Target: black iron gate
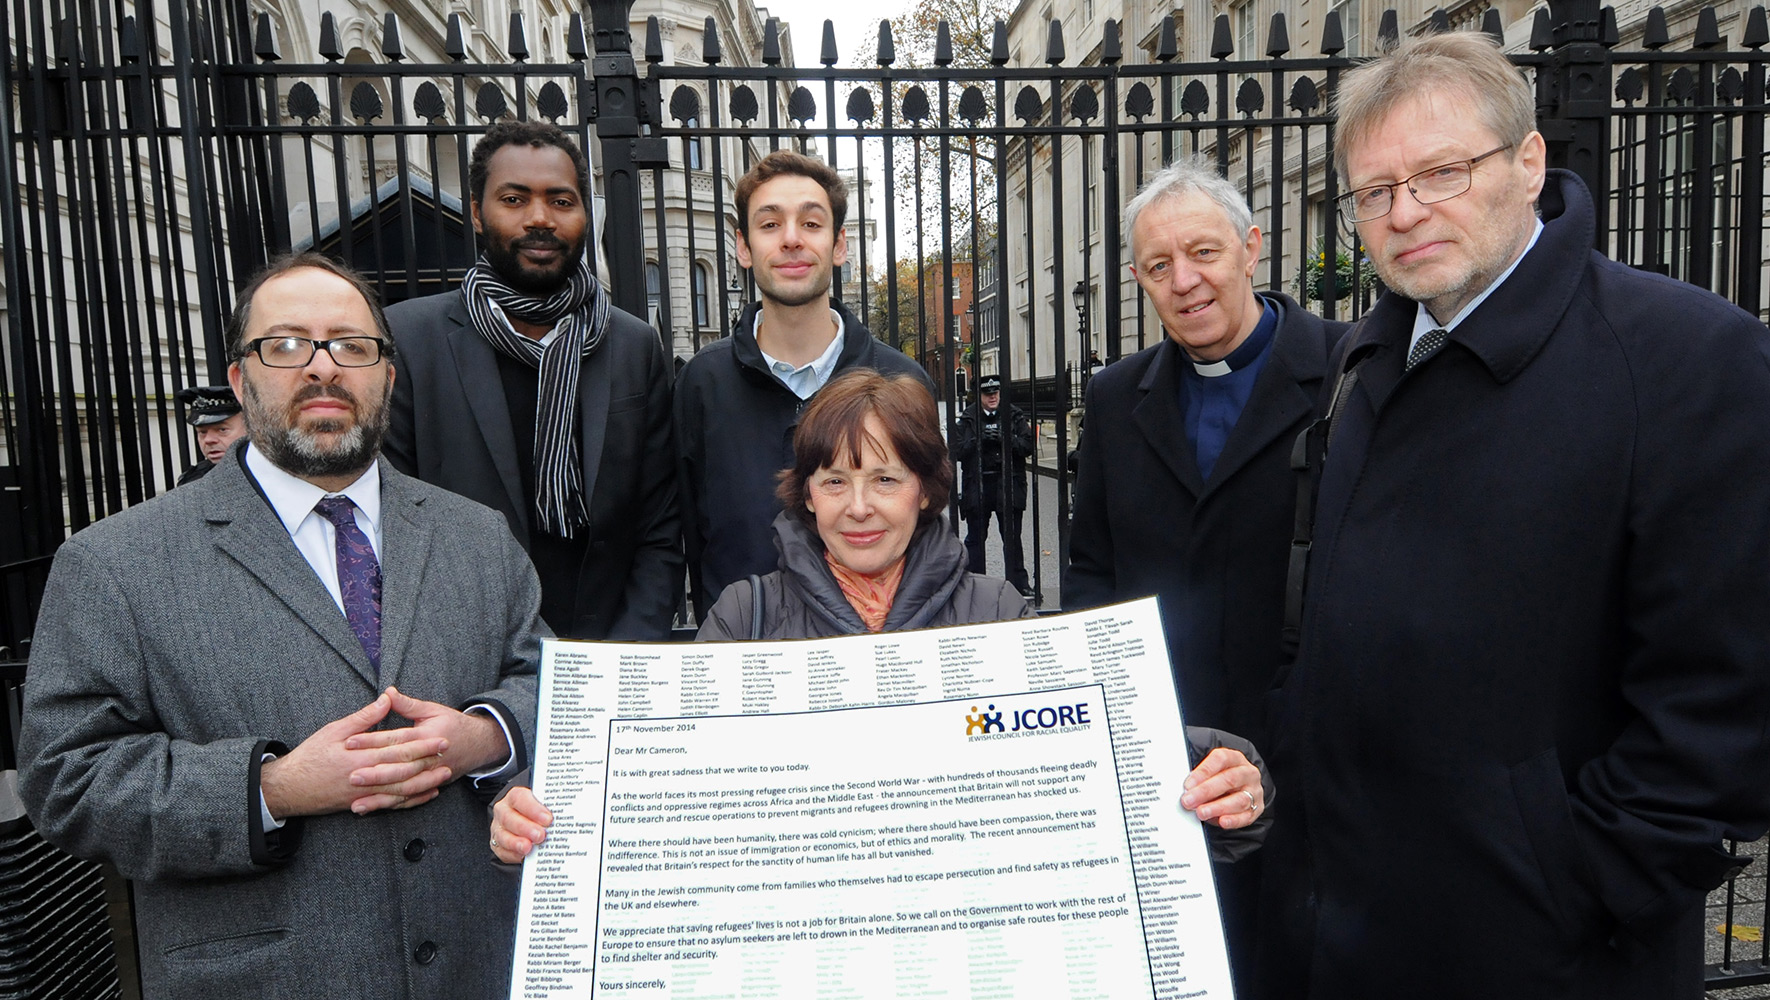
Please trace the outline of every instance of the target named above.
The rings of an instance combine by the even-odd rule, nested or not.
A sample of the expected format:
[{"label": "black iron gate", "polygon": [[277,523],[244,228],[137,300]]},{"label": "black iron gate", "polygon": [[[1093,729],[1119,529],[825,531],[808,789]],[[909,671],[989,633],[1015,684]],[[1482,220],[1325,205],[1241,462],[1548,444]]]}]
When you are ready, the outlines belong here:
[{"label": "black iron gate", "polygon": [[[321,18],[312,52],[285,52],[287,27],[235,0],[5,0],[0,17],[8,48],[0,79],[12,99],[0,106],[0,242],[5,243],[6,349],[0,356],[0,505],[0,560],[7,607],[32,604],[44,557],[72,530],[164,490],[195,457],[173,393],[224,377],[221,324],[235,285],[275,251],[317,246],[376,276],[388,301],[449,287],[477,253],[463,200],[467,155],[476,136],[501,117],[554,119],[596,149],[605,270],[618,303],[658,324],[679,356],[723,334],[749,290],[732,257],[731,182],[762,152],[785,144],[812,150],[850,173],[856,189],[851,260],[838,290],[876,331],[925,363],[952,404],[965,374],[1006,373],[1010,398],[1040,417],[1043,470],[1062,480],[1082,378],[1161,334],[1126,270],[1117,210],[1151,169],[1181,153],[1206,155],[1249,192],[1268,242],[1264,282],[1342,317],[1368,301],[1372,276],[1327,209],[1336,192],[1328,102],[1339,72],[1355,62],[1333,11],[1306,57],[1294,56],[1283,15],[1274,16],[1259,52],[1236,52],[1225,16],[1188,62],[1171,16],[1132,48],[1109,19],[1095,37],[1068,41],[1052,22],[1035,52],[1011,53],[1005,27],[968,51],[941,32],[920,66],[901,66],[886,24],[869,66],[841,68],[834,32],[826,32],[819,68],[791,66],[769,21],[750,50],[730,53],[709,21],[697,59],[668,59],[655,18],[634,45],[626,0],[597,0],[590,33],[577,15],[537,53],[520,14],[495,41],[463,21],[405,26],[388,13],[376,37],[344,40],[331,14]],[[1513,58],[1537,79],[1544,131],[1556,160],[1583,173],[1608,208],[1600,243],[1614,257],[1705,285],[1762,315],[1765,11],[1703,12],[1677,50],[1657,8],[1628,30],[1638,50],[1622,51],[1611,11],[1537,16],[1529,50]],[[1065,550],[1068,490],[1055,490],[1056,512],[1034,510],[1034,549]],[[23,648],[29,615],[10,615],[0,643]],[[1394,11],[1380,18],[1379,41],[1402,31]],[[1498,13],[1489,9],[1481,27],[1498,35]],[[1068,61],[1069,41],[1091,54]]]},{"label": "black iron gate", "polygon": [[[1249,195],[1268,240],[1265,281],[1331,315],[1357,314],[1371,294],[1369,269],[1333,219],[1331,96],[1339,73],[1356,62],[1336,12],[1296,55],[1281,14],[1255,52],[1237,51],[1226,16],[1212,24],[1208,45],[1185,46],[1172,16],[1132,44],[1112,20],[1081,40],[1050,23],[1031,51],[1013,52],[1005,27],[967,50],[942,29],[917,66],[901,64],[886,25],[867,65],[846,67],[827,28],[818,67],[791,66],[772,21],[731,52],[709,20],[697,58],[670,58],[655,18],[633,44],[629,0],[591,0],[592,21],[544,27],[535,46],[520,14],[500,33],[463,20],[405,26],[391,13],[367,37],[346,38],[327,14],[309,51],[287,51],[288,26],[235,0],[0,0],[0,178],[6,326],[0,378],[0,661],[23,659],[49,556],[67,533],[165,490],[195,457],[174,392],[223,379],[222,323],[236,285],[277,250],[316,246],[375,276],[389,302],[451,286],[477,253],[464,202],[467,155],[476,136],[501,117],[553,119],[595,150],[603,266],[618,304],[653,321],[679,356],[729,332],[733,310],[752,294],[732,257],[731,183],[761,152],[784,145],[812,150],[852,175],[852,255],[837,290],[876,332],[921,360],[956,407],[965,374],[1006,373],[1010,397],[1039,418],[1056,510],[1034,508],[1032,550],[1066,550],[1070,421],[1086,373],[1162,336],[1126,271],[1118,209],[1152,168],[1180,153],[1207,155]],[[1709,287],[1763,317],[1766,11],[1705,8],[1676,40],[1659,8],[1627,26],[1592,2],[1539,12],[1519,65],[1533,75],[1553,161],[1581,172],[1604,206],[1599,243],[1612,257]],[[1769,981],[1761,945],[1746,961],[1724,954],[1713,985]],[[1382,15],[1376,37],[1393,40],[1404,27],[1393,10]],[[1450,25],[1442,11],[1407,29]],[[1495,11],[1479,27],[1500,34]]]}]

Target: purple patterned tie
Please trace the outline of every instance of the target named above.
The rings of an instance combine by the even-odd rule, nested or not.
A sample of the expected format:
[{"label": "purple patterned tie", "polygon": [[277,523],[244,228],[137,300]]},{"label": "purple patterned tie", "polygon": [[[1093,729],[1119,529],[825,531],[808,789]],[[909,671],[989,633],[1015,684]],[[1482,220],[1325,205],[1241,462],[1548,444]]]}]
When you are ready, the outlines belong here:
[{"label": "purple patterned tie", "polygon": [[378,674],[381,647],[381,612],[382,578],[375,552],[368,539],[356,523],[353,502],[346,497],[324,497],[315,505],[315,511],[335,526],[337,572],[343,604],[348,622]]}]

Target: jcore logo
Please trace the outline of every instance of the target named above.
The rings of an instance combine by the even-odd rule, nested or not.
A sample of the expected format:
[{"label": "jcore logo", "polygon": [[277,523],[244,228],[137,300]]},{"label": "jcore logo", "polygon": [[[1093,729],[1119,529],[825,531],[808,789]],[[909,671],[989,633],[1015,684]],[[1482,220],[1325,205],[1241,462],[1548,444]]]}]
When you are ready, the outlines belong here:
[{"label": "jcore logo", "polygon": [[[994,712],[995,705],[991,704],[986,708],[993,711],[965,716],[968,724],[966,734],[970,735],[982,733],[1000,732],[1005,730],[1001,712]],[[977,713],[977,706],[971,706],[971,713]]]}]

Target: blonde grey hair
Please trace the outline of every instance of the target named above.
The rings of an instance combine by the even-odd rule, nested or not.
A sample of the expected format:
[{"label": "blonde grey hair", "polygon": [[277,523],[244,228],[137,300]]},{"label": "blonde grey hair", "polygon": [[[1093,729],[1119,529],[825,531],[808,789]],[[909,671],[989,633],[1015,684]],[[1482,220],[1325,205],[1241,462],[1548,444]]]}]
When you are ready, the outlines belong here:
[{"label": "blonde grey hair", "polygon": [[1500,142],[1517,147],[1536,127],[1535,99],[1527,81],[1502,53],[1497,42],[1484,32],[1458,31],[1407,39],[1390,53],[1360,65],[1342,76],[1335,93],[1336,131],[1335,167],[1343,184],[1348,183],[1347,166],[1349,153],[1364,142],[1380,127],[1399,104],[1424,92],[1453,93],[1469,99],[1476,116]]},{"label": "blonde grey hair", "polygon": [[1245,237],[1254,224],[1252,211],[1239,191],[1205,157],[1189,157],[1174,161],[1149,178],[1124,210],[1124,230],[1129,238],[1142,211],[1154,204],[1197,193],[1205,195],[1222,209],[1230,223]]}]

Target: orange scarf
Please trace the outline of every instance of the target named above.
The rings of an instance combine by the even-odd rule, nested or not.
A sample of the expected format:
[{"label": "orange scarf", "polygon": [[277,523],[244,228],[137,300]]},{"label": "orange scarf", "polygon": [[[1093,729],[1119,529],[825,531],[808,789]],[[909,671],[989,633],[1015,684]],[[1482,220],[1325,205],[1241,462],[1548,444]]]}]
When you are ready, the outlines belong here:
[{"label": "orange scarf", "polygon": [[857,573],[841,565],[825,550],[826,562],[841,590],[870,632],[878,632],[882,630],[903,575],[906,559],[901,558],[890,568],[874,577]]}]

